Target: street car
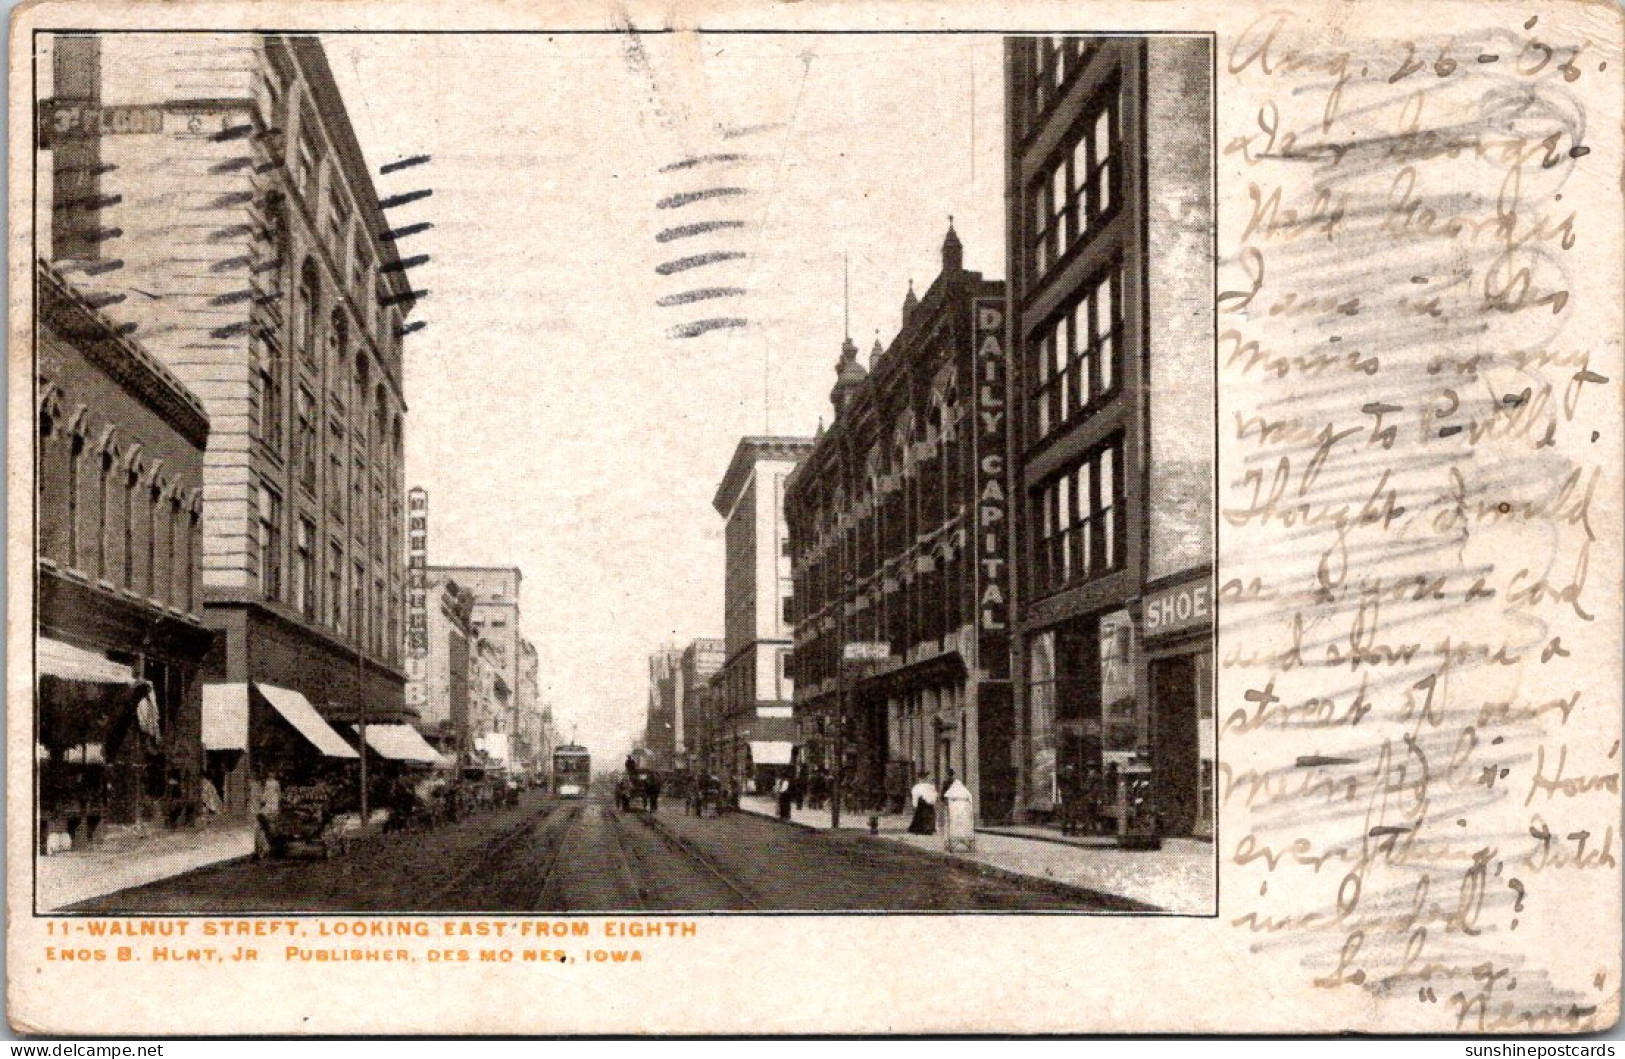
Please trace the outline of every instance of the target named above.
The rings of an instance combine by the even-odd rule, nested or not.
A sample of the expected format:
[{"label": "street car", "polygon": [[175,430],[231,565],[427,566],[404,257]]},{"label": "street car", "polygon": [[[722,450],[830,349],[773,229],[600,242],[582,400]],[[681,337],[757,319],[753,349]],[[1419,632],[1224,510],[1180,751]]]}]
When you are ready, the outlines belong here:
[{"label": "street car", "polygon": [[591,756],[585,747],[575,744],[566,744],[558,747],[553,754],[553,773],[554,793],[561,798],[584,798],[590,786],[591,774]]}]

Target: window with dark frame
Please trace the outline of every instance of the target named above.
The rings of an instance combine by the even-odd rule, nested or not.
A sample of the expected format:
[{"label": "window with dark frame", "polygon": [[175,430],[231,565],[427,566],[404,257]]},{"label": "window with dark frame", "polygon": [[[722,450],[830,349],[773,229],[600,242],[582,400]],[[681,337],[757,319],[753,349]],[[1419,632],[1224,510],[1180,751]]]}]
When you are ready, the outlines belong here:
[{"label": "window with dark frame", "polygon": [[302,267],[299,290],[299,304],[295,318],[298,325],[295,342],[305,363],[313,368],[317,365],[320,327],[320,284],[315,263],[307,258]]},{"label": "window with dark frame", "polygon": [[342,632],[344,628],[344,609],[345,601],[343,592],[344,562],[342,545],[336,541],[330,541],[328,571],[329,625],[336,632]]},{"label": "window with dark frame", "polygon": [[314,544],[316,532],[314,521],[301,517],[298,521],[294,560],[295,566],[294,576],[295,608],[307,619],[314,620],[317,615],[316,564],[314,553]]},{"label": "window with dark frame", "polygon": [[1114,393],[1120,373],[1118,369],[1122,328],[1119,264],[1115,262],[1089,284],[1083,287],[1069,306],[1031,336],[1028,343],[1029,417],[1033,440],[1041,440],[1081,414],[1090,411]]},{"label": "window with dark frame", "polygon": [[362,563],[355,561],[351,573],[351,598],[350,635],[353,642],[359,645],[364,643],[367,624],[367,613],[365,603],[365,572]]},{"label": "window with dark frame", "polygon": [[1099,447],[1074,464],[1049,477],[1032,493],[1032,506],[1038,517],[1034,523],[1033,574],[1035,589],[1042,594],[1086,582],[1121,568],[1124,560],[1122,445],[1120,436]]},{"label": "window with dark frame", "polygon": [[1028,253],[1035,277],[1041,277],[1108,217],[1116,200],[1114,168],[1119,154],[1119,87],[1115,81],[1104,86],[1086,108],[1083,117],[1045,165],[1028,190],[1033,229]]},{"label": "window with dark frame", "polygon": [[261,407],[260,412],[261,441],[274,453],[281,457],[283,430],[283,372],[281,356],[274,346],[262,344],[260,349],[259,368]]},{"label": "window with dark frame", "polygon": [[317,474],[317,439],[315,422],[315,398],[308,388],[300,386],[297,392],[297,430],[295,438],[295,461],[298,467],[300,485],[310,495],[315,495]]},{"label": "window with dark frame", "polygon": [[262,483],[259,487],[259,565],[262,594],[265,599],[277,600],[281,599],[281,537],[282,503],[280,496]]}]

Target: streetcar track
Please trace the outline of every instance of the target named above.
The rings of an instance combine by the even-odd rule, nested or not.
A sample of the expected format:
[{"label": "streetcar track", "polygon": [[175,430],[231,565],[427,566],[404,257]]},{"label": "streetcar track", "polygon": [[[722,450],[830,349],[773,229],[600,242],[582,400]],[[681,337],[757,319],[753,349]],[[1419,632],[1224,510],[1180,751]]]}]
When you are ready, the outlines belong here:
[{"label": "streetcar track", "polygon": [[678,851],[700,866],[743,903],[746,910],[759,910],[760,906],[755,897],[723,872],[710,857],[689,841],[678,835],[658,820],[654,813],[643,813],[638,816],[667,846]]},{"label": "streetcar track", "polygon": [[[540,878],[533,892],[533,896],[524,906],[525,911],[551,911],[548,902],[548,892],[554,880],[555,871],[559,864],[571,830],[579,819],[584,805],[578,802],[567,808],[554,840],[549,848],[547,858],[539,873]],[[549,814],[548,821],[554,819],[554,814]]]},{"label": "streetcar track", "polygon": [[609,828],[614,837],[614,843],[619,856],[619,860],[625,870],[633,892],[636,896],[637,911],[646,911],[649,905],[649,890],[640,881],[638,873],[634,870],[632,862],[633,856],[627,846],[618,816],[606,806],[599,809],[609,824]]},{"label": "streetcar track", "polygon": [[537,832],[555,817],[561,807],[557,803],[546,806],[546,811],[532,815],[521,825],[497,837],[472,854],[468,866],[455,874],[447,883],[433,891],[430,907],[443,907],[447,898],[457,891],[523,839]]}]

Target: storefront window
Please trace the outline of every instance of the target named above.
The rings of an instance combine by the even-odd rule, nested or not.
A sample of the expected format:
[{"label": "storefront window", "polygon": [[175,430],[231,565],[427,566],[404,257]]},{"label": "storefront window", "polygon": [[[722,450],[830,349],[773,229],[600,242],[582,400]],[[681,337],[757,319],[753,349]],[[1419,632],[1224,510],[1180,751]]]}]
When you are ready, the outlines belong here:
[{"label": "storefront window", "polygon": [[1135,691],[1132,650],[1132,620],[1126,611],[1118,611],[1101,618],[1099,633],[1100,671],[1099,682],[1104,752],[1116,754],[1132,754],[1141,744]]},{"label": "storefront window", "polygon": [[1056,795],[1056,752],[1054,722],[1055,717],[1056,676],[1054,656],[1055,633],[1047,631],[1029,639],[1028,697],[1032,754],[1031,792],[1035,808],[1048,808],[1054,803]]}]

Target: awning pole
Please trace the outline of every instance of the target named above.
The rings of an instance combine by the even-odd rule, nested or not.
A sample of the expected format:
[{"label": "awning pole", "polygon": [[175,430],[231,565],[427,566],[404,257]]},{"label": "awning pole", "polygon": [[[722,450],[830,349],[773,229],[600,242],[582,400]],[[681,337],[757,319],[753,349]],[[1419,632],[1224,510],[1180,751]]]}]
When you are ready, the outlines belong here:
[{"label": "awning pole", "polygon": [[357,662],[357,700],[360,707],[358,728],[360,739],[360,828],[363,833],[367,831],[369,812],[367,754],[367,740],[366,736],[367,712],[363,687],[363,658],[359,645],[356,652]]}]

